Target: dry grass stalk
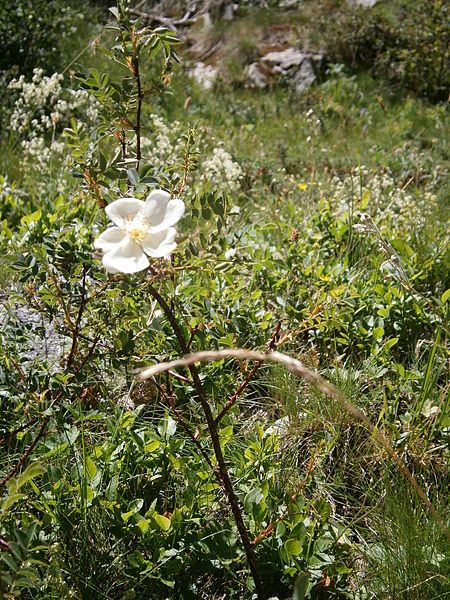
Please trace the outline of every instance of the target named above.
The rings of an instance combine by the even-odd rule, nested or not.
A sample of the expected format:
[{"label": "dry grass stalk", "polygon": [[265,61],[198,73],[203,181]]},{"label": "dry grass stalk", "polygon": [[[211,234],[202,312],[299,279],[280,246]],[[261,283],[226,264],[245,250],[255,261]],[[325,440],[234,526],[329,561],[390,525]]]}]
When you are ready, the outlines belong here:
[{"label": "dry grass stalk", "polygon": [[427,496],[418,483],[416,479],[384,434],[376,427],[372,423],[362,411],[346,399],[344,395],[333,385],[321,376],[303,365],[299,360],[277,351],[264,352],[242,349],[227,349],[215,351],[203,351],[189,354],[180,359],[161,363],[142,369],[137,375],[137,379],[142,381],[173,369],[188,367],[200,362],[212,362],[232,358],[239,360],[270,361],[280,364],[296,376],[301,378],[327,396],[338,400],[345,410],[365,426],[389,455],[415,490],[417,494],[450,540],[450,532],[444,520],[439,514]]}]

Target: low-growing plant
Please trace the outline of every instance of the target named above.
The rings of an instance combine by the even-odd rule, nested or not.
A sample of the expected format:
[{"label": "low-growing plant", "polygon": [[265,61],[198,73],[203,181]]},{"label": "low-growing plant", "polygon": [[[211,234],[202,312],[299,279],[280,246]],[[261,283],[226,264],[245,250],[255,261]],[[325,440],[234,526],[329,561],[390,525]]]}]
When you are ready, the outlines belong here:
[{"label": "low-growing plant", "polygon": [[[310,96],[318,101],[296,122],[292,97],[284,97],[294,120],[286,124],[281,97],[259,97],[253,105],[232,93],[191,99],[194,126],[168,116],[178,103],[189,114],[189,106],[172,82],[178,37],[169,29],[148,27],[131,17],[126,1],[111,9],[112,49],[104,49],[106,69],[76,67],[82,103],[62,111],[50,128],[46,127],[51,109],[74,94],[54,75],[58,98],[29,106],[38,114],[20,120],[24,103],[10,107],[18,125],[11,134],[19,141],[31,131],[62,145],[65,158],[52,173],[56,186],[32,193],[47,176],[28,169],[28,182],[0,179],[3,296],[0,308],[0,491],[0,591],[4,597],[61,598],[246,598],[370,598],[372,594],[436,597],[446,586],[444,446],[448,439],[446,323],[450,296],[435,265],[446,250],[442,227],[426,228],[440,209],[435,195],[440,177],[405,185],[398,169],[324,163],[321,148],[340,116],[351,106],[348,123],[371,126],[362,82],[335,66],[332,80]],[[275,117],[266,154],[256,145],[258,128],[269,116]],[[234,129],[255,152],[245,158]],[[423,526],[430,553],[416,544]],[[29,83],[23,78],[15,91],[22,96]],[[314,163],[295,164],[303,151]],[[395,511],[397,493],[403,494],[402,511]],[[47,80],[38,72],[34,92]],[[300,136],[308,142],[291,153]],[[197,122],[200,115],[215,124]]]},{"label": "low-growing plant", "polygon": [[449,83],[448,79],[449,45],[447,22],[448,18],[448,5],[442,0],[421,0],[412,4],[408,2],[382,3],[369,10],[364,7],[341,7],[338,18],[331,23],[323,22],[326,32],[329,61],[334,62],[345,62],[352,66],[369,66],[375,74],[384,78],[396,87],[411,93],[422,95],[433,101],[443,101],[447,99]]}]

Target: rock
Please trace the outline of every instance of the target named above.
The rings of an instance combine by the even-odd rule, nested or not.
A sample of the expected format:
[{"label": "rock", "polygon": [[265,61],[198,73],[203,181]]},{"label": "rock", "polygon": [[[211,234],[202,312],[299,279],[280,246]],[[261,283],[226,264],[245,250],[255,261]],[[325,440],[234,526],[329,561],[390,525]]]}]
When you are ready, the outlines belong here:
[{"label": "rock", "polygon": [[297,93],[302,93],[312,85],[316,79],[316,75],[310,60],[305,60],[300,66],[298,70],[292,79],[292,84],[294,88]]},{"label": "rock", "polygon": [[267,74],[263,72],[260,63],[255,62],[250,64],[246,69],[245,73],[247,81],[250,87],[254,87],[262,89],[268,86],[269,83]]},{"label": "rock", "polygon": [[262,57],[261,61],[272,65],[275,70],[279,71],[283,70],[284,71],[294,66],[299,66],[303,61],[305,57],[305,54],[295,48],[291,47],[283,51],[275,52],[271,52]]},{"label": "rock", "polygon": [[374,6],[378,1],[379,0],[347,0],[348,4],[352,6],[356,6],[365,7],[369,8]]},{"label": "rock", "polygon": [[231,3],[231,4],[224,5],[222,18],[229,21],[233,19],[235,15],[235,10],[238,8],[238,4]]},{"label": "rock", "polygon": [[282,8],[299,8],[303,2],[303,0],[281,0],[279,3],[279,7]]},{"label": "rock", "polygon": [[35,362],[45,362],[51,365],[51,369],[57,368],[57,366],[62,359],[65,351],[70,347],[70,340],[56,331],[55,326],[39,313],[26,305],[22,305],[7,306],[2,300],[0,303],[0,326],[6,334],[6,331],[9,327],[22,337],[21,358],[23,367],[28,366]]},{"label": "rock", "polygon": [[316,79],[316,73],[322,63],[323,55],[318,53],[311,53],[292,47],[285,50],[271,52],[262,57],[258,62],[250,64],[246,71],[247,79],[251,87],[263,88],[274,84],[280,79],[286,81],[296,92],[300,93],[307,89]]}]

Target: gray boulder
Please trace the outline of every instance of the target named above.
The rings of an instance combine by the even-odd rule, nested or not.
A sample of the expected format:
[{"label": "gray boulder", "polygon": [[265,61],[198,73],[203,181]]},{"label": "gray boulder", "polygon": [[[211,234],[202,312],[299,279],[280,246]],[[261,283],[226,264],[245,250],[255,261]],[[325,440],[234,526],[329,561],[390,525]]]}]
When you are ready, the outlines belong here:
[{"label": "gray boulder", "polygon": [[292,47],[282,51],[271,52],[262,57],[258,62],[253,63],[247,67],[246,72],[247,81],[250,87],[264,88],[274,84],[281,80],[286,81],[296,92],[300,93],[304,91],[316,80],[317,74],[323,59],[323,54],[317,53],[312,53]]},{"label": "gray boulder", "polygon": [[374,6],[378,1],[379,0],[347,0],[348,4],[352,6],[358,6],[365,7],[369,8]]}]

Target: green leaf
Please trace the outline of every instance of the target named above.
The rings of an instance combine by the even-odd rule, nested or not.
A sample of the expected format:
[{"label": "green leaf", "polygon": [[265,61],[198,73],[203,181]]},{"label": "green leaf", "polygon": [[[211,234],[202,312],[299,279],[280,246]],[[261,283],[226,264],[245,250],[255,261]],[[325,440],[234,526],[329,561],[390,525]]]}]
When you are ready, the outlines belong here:
[{"label": "green leaf", "polygon": [[177,427],[176,421],[170,416],[169,416],[167,412],[165,418],[159,423],[158,427],[158,431],[162,437],[170,438],[175,434]]},{"label": "green leaf", "polygon": [[296,580],[294,587],[294,590],[292,600],[304,600],[306,596],[308,589],[309,580],[310,576],[309,572],[306,572],[299,575]]},{"label": "green leaf", "polygon": [[17,478],[16,489],[20,489],[24,485],[31,480],[41,475],[47,471],[39,462],[35,462],[30,464],[21,475]]},{"label": "green leaf", "polygon": [[367,207],[370,199],[371,193],[369,190],[367,190],[362,194],[360,206],[360,210],[365,210]]},{"label": "green leaf", "polygon": [[445,304],[448,300],[450,297],[450,288],[449,288],[442,294],[441,299],[442,304]]},{"label": "green leaf", "polygon": [[171,525],[171,521],[167,517],[158,514],[154,516],[155,520],[159,526],[163,531],[167,531],[170,529]]},{"label": "green leaf", "polygon": [[121,514],[121,517],[126,524],[130,518],[130,517],[137,513],[142,507],[143,505],[143,498],[138,498],[140,499],[136,499],[132,502],[131,503],[128,511]]},{"label": "green leaf", "polygon": [[119,21],[119,12],[117,7],[109,7],[108,10],[113,14],[115,18]]},{"label": "green leaf", "polygon": [[3,501],[1,505],[1,513],[4,513],[11,508],[14,504],[20,500],[25,497],[25,494],[18,493],[15,493],[8,495]]},{"label": "green leaf", "polygon": [[159,448],[161,444],[160,443],[158,440],[152,440],[145,444],[144,447],[144,451],[150,453],[154,452],[155,450]]},{"label": "green leaf", "polygon": [[15,560],[11,555],[7,553],[3,553],[0,555],[3,560],[8,566],[12,571],[17,572],[18,568],[18,564]]},{"label": "green leaf", "polygon": [[299,556],[302,554],[303,548],[302,543],[295,539],[290,538],[292,539],[288,539],[285,543],[285,548],[287,552],[290,556],[295,556],[293,557]]},{"label": "green leaf", "polygon": [[42,213],[40,209],[39,209],[28,215],[23,216],[21,219],[21,224],[25,225],[29,225],[34,222],[39,221],[42,215]]},{"label": "green leaf", "polygon": [[147,532],[149,525],[150,521],[148,519],[142,518],[137,521],[136,525],[140,530],[142,534],[145,534]]},{"label": "green leaf", "polygon": [[92,480],[95,476],[97,472],[97,469],[95,464],[90,457],[86,457],[86,470],[88,477]]},{"label": "green leaf", "polygon": [[248,492],[244,500],[244,507],[247,512],[251,512],[253,505],[255,504],[259,505],[260,502],[264,499],[264,495],[260,487],[258,487]]},{"label": "green leaf", "polygon": [[386,341],[384,345],[385,349],[389,349],[391,348],[398,343],[399,338],[397,336],[396,338],[392,338]]},{"label": "green leaf", "polygon": [[136,169],[135,168],[131,168],[127,170],[127,176],[129,181],[132,185],[136,187],[139,183],[140,178],[138,173]]},{"label": "green leaf", "polygon": [[373,329],[373,338],[376,340],[380,339],[383,337],[384,333],[384,328],[382,327],[377,327]]}]

